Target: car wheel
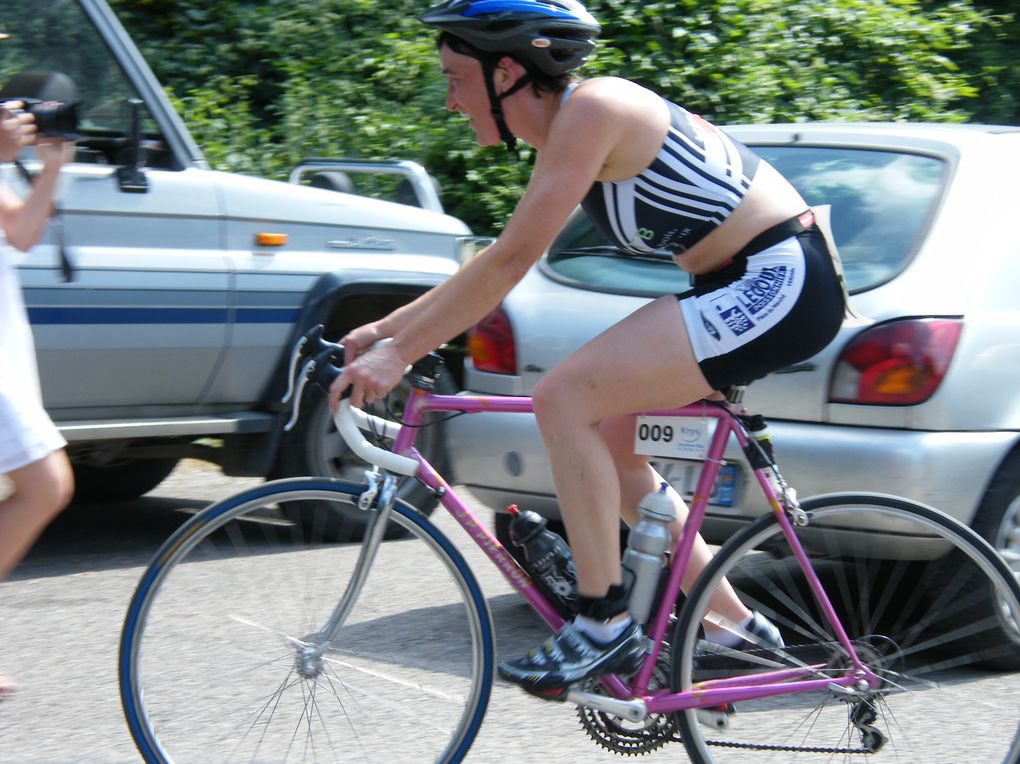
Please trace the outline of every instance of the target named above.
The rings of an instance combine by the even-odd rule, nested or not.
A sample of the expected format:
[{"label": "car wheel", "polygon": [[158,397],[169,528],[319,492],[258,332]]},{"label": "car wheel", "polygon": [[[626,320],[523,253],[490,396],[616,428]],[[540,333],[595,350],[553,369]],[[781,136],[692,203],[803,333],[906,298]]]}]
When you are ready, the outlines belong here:
[{"label": "car wheel", "polygon": [[999,553],[1003,556],[1015,575],[1020,576],[1020,452],[1013,454],[1006,459],[991,482],[988,489],[976,514],[972,527],[980,535],[992,544]]},{"label": "car wheel", "polygon": [[[329,412],[326,396],[319,390],[310,388],[305,391],[298,422],[284,438],[272,477],[277,478],[310,476],[339,478],[363,483],[365,471],[370,467],[349,449],[338,433]],[[361,538],[367,524],[367,515],[358,509],[337,507],[335,502],[317,507],[312,517],[307,508],[298,516],[284,508],[290,519],[309,531],[314,523],[314,536],[334,541],[355,541]],[[445,474],[448,466],[444,438],[444,427],[439,414],[440,422],[424,428],[417,434],[416,447],[441,474]],[[429,489],[413,478],[402,478],[396,496],[428,515],[438,502]],[[408,384],[403,382],[389,394],[389,412],[381,403],[366,407],[367,411],[377,416],[400,419],[410,390]],[[447,373],[441,373],[436,382],[436,393],[447,394],[455,393],[455,385]],[[400,534],[399,528],[392,524],[394,536]]]},{"label": "car wheel", "polygon": [[[991,482],[970,527],[994,547],[1005,560],[1015,576],[1020,578],[1020,451],[1007,457]],[[1012,614],[998,603],[993,601],[982,603],[974,608],[961,610],[955,619],[961,629],[986,617],[989,611],[997,613],[1003,624],[1002,629],[1006,637],[1014,641],[1020,640],[1020,625]],[[941,572],[947,580],[952,578],[955,561],[951,558],[932,563],[946,569]],[[997,659],[995,667],[1010,670],[1020,669],[1020,655],[1009,661]]]},{"label": "car wheel", "polygon": [[89,503],[126,501],[144,495],[160,484],[173,470],[179,460],[175,458],[156,458],[152,459],[121,459],[103,466],[84,463],[72,464],[75,483],[74,503]]}]

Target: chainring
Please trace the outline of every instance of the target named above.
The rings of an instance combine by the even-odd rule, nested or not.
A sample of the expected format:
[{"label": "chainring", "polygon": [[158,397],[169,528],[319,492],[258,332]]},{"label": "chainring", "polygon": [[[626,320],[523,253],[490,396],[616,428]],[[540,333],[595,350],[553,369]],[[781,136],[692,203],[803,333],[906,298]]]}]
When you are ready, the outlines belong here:
[{"label": "chainring", "polygon": [[[621,755],[643,755],[652,752],[677,739],[675,732],[675,715],[671,713],[649,715],[646,719],[640,722],[632,722],[622,717],[578,705],[577,710],[580,723],[587,735],[601,747]],[[668,687],[670,657],[668,644],[663,644],[649,683],[649,691]],[[587,681],[580,689],[596,693],[602,690],[596,679]]]}]

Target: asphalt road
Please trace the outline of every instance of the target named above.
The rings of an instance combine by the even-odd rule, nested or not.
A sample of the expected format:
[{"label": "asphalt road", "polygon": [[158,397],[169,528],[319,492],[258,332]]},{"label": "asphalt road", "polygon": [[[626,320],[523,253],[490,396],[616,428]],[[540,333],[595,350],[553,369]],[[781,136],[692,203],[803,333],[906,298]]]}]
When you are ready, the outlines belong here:
[{"label": "asphalt road", "polygon": [[[10,581],[0,585],[0,673],[13,675],[24,686],[14,697],[0,702],[0,764],[120,764],[139,760],[121,713],[116,672],[118,642],[123,615],[140,574],[158,545],[191,513],[215,500],[260,481],[227,478],[197,462],[185,462],[163,485],[147,497],[121,505],[71,507],[51,526]],[[597,746],[584,733],[571,706],[535,700],[510,685],[496,683],[483,727],[469,756],[468,762],[619,762],[620,757]],[[438,523],[467,556],[487,597],[496,625],[499,658],[518,656],[545,638],[547,630],[444,513],[439,513]],[[998,709],[1014,707],[1020,692],[1020,677],[1005,676],[1000,683],[1001,695],[980,700]],[[653,763],[687,761],[683,747],[675,743],[641,759]]]},{"label": "asphalt road", "polygon": [[[0,673],[15,677],[23,689],[0,705],[0,764],[123,764],[140,761],[122,717],[116,673],[118,642],[123,615],[141,572],[156,548],[193,511],[259,480],[227,478],[197,462],[185,462],[157,490],[139,500],[119,505],[72,506],[53,523],[9,581],[0,585]],[[571,706],[534,700],[510,685],[496,684],[483,728],[467,760],[472,762],[537,761],[584,762],[620,761],[618,756],[598,747],[586,737]],[[447,534],[468,554],[492,609],[498,636],[499,656],[518,656],[545,638],[547,630],[502,579],[499,573],[465,544],[466,535],[446,521]],[[672,746],[643,759],[650,762],[687,760],[681,745]]]}]

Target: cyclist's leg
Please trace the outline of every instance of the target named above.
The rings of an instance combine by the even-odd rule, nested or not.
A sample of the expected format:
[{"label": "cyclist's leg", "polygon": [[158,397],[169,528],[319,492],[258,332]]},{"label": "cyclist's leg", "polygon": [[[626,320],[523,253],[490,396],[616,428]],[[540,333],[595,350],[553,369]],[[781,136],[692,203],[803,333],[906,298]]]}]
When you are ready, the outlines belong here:
[{"label": "cyclist's leg", "polygon": [[[637,521],[637,506],[645,495],[658,489],[664,479],[649,465],[647,457],[634,453],[634,436],[635,416],[623,416],[605,420],[600,424],[600,431],[612,455],[620,485],[620,513],[629,527]],[[744,623],[752,614],[737,597],[727,581],[723,580],[716,596],[712,602],[714,610],[735,623]],[[692,549],[690,562],[681,579],[682,591],[688,592],[700,573],[710,562],[712,554],[707,544],[699,534]],[[684,501],[671,486],[669,492],[677,511],[677,519],[670,528],[674,546],[688,517],[688,509]],[[712,626],[706,623],[706,629],[712,632]]]},{"label": "cyclist's leg", "polygon": [[11,471],[8,476],[13,486],[13,492],[0,502],[0,582],[11,572],[46,526],[69,502],[73,493],[73,478],[69,462],[64,450],[58,450],[23,467]]},{"label": "cyclist's leg", "polygon": [[[714,391],[697,366],[675,297],[667,296],[649,303],[578,350],[550,371],[538,384],[533,394],[534,410],[547,449],[559,503],[574,555],[581,601],[580,635],[572,625],[550,642],[521,659],[499,665],[504,678],[536,690],[555,689],[597,674],[626,670],[642,652],[641,629],[625,620],[626,600],[621,594],[619,531],[621,484],[611,451],[598,427],[607,418],[694,401]],[[735,597],[730,598],[731,609],[747,612]],[[702,567],[694,564],[692,574]]]},{"label": "cyclist's leg", "polygon": [[551,370],[537,385],[533,396],[536,417],[545,442],[559,502],[574,553],[581,595],[601,596],[611,584],[620,582],[618,531],[621,485],[611,452],[598,427],[606,419],[655,408],[664,408],[694,401],[713,391],[696,364],[675,297],[667,296],[646,305],[576,351]]}]

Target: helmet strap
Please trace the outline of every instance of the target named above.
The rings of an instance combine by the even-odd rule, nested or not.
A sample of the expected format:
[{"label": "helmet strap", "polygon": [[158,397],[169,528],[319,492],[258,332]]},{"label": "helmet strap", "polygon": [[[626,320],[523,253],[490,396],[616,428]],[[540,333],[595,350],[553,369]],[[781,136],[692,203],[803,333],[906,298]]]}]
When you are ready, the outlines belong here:
[{"label": "helmet strap", "polygon": [[506,98],[515,93],[530,83],[532,79],[530,73],[526,73],[510,88],[498,96],[495,89],[494,77],[500,57],[486,56],[481,62],[489,98],[491,114],[499,131],[500,137],[506,145],[509,153],[515,154],[517,140],[506,124],[501,102]]}]

